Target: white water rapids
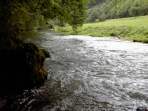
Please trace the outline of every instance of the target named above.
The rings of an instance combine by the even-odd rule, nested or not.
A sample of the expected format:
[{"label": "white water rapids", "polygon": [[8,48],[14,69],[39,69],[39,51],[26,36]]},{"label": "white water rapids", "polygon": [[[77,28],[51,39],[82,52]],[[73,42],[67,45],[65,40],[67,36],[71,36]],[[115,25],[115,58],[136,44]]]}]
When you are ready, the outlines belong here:
[{"label": "white water rapids", "polygon": [[47,105],[42,108],[43,111],[136,111],[137,107],[143,106],[146,107],[148,106],[148,44],[138,43],[132,43],[134,42],[120,40],[116,38],[100,38],[85,36],[76,36],[72,35],[68,36],[62,36],[49,33],[45,32],[38,42],[36,43],[39,44],[50,52],[51,58],[46,61],[46,66],[49,72],[48,80],[46,84],[45,84],[51,104]]}]

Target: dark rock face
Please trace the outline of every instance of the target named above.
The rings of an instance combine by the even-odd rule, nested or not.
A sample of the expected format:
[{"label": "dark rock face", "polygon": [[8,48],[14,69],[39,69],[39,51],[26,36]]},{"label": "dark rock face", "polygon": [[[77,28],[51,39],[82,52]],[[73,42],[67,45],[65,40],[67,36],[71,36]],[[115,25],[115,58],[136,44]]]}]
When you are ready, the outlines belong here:
[{"label": "dark rock face", "polygon": [[138,111],[148,111],[148,108],[144,107],[139,107],[135,110]]},{"label": "dark rock face", "polygon": [[0,95],[3,96],[15,94],[20,93],[24,90],[33,88],[41,86],[47,78],[47,73],[44,69],[43,67],[44,61],[46,57],[50,57],[49,53],[42,49],[40,49],[35,45],[31,43],[24,43],[15,48],[5,49],[1,49],[0,52],[0,90]]}]

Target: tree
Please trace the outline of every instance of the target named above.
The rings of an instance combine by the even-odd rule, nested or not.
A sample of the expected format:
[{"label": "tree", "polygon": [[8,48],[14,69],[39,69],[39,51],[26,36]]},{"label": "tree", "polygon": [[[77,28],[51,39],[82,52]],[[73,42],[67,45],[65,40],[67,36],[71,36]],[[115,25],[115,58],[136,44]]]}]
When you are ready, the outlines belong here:
[{"label": "tree", "polygon": [[77,28],[77,27],[82,25],[85,19],[86,13],[86,5],[87,1],[85,0],[72,0],[74,1],[70,1],[69,10],[70,8],[69,12],[70,10],[69,18],[70,18],[68,22],[71,26],[72,25],[73,30],[76,32]]}]

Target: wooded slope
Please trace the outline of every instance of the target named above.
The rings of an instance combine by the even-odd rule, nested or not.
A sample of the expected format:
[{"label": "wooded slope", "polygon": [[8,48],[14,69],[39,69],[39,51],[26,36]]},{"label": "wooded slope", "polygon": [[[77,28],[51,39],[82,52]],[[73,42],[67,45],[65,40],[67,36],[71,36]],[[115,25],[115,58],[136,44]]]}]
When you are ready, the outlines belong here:
[{"label": "wooded slope", "polygon": [[[91,8],[90,8],[88,12],[88,16],[87,21],[92,22],[98,20],[98,21],[101,20],[116,18],[131,17],[135,16],[148,15],[148,0],[103,0],[103,2],[100,1],[102,0],[96,0],[96,4]],[[98,2],[99,1],[101,2]]]}]

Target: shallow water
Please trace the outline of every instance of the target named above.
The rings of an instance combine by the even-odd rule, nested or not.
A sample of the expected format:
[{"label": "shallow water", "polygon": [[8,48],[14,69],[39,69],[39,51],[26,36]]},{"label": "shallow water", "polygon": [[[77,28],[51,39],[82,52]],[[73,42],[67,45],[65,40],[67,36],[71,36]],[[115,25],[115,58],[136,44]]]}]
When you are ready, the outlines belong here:
[{"label": "shallow water", "polygon": [[51,54],[51,59],[47,59],[45,65],[49,73],[48,80],[45,85],[43,89],[47,91],[46,99],[49,99],[50,103],[41,106],[40,111],[103,111],[136,111],[136,108],[140,106],[148,106],[148,44],[136,43],[120,40],[116,38],[98,38],[86,36],[76,36],[72,35],[68,36],[61,36],[46,32],[42,34],[42,36],[36,43],[47,49]]}]

